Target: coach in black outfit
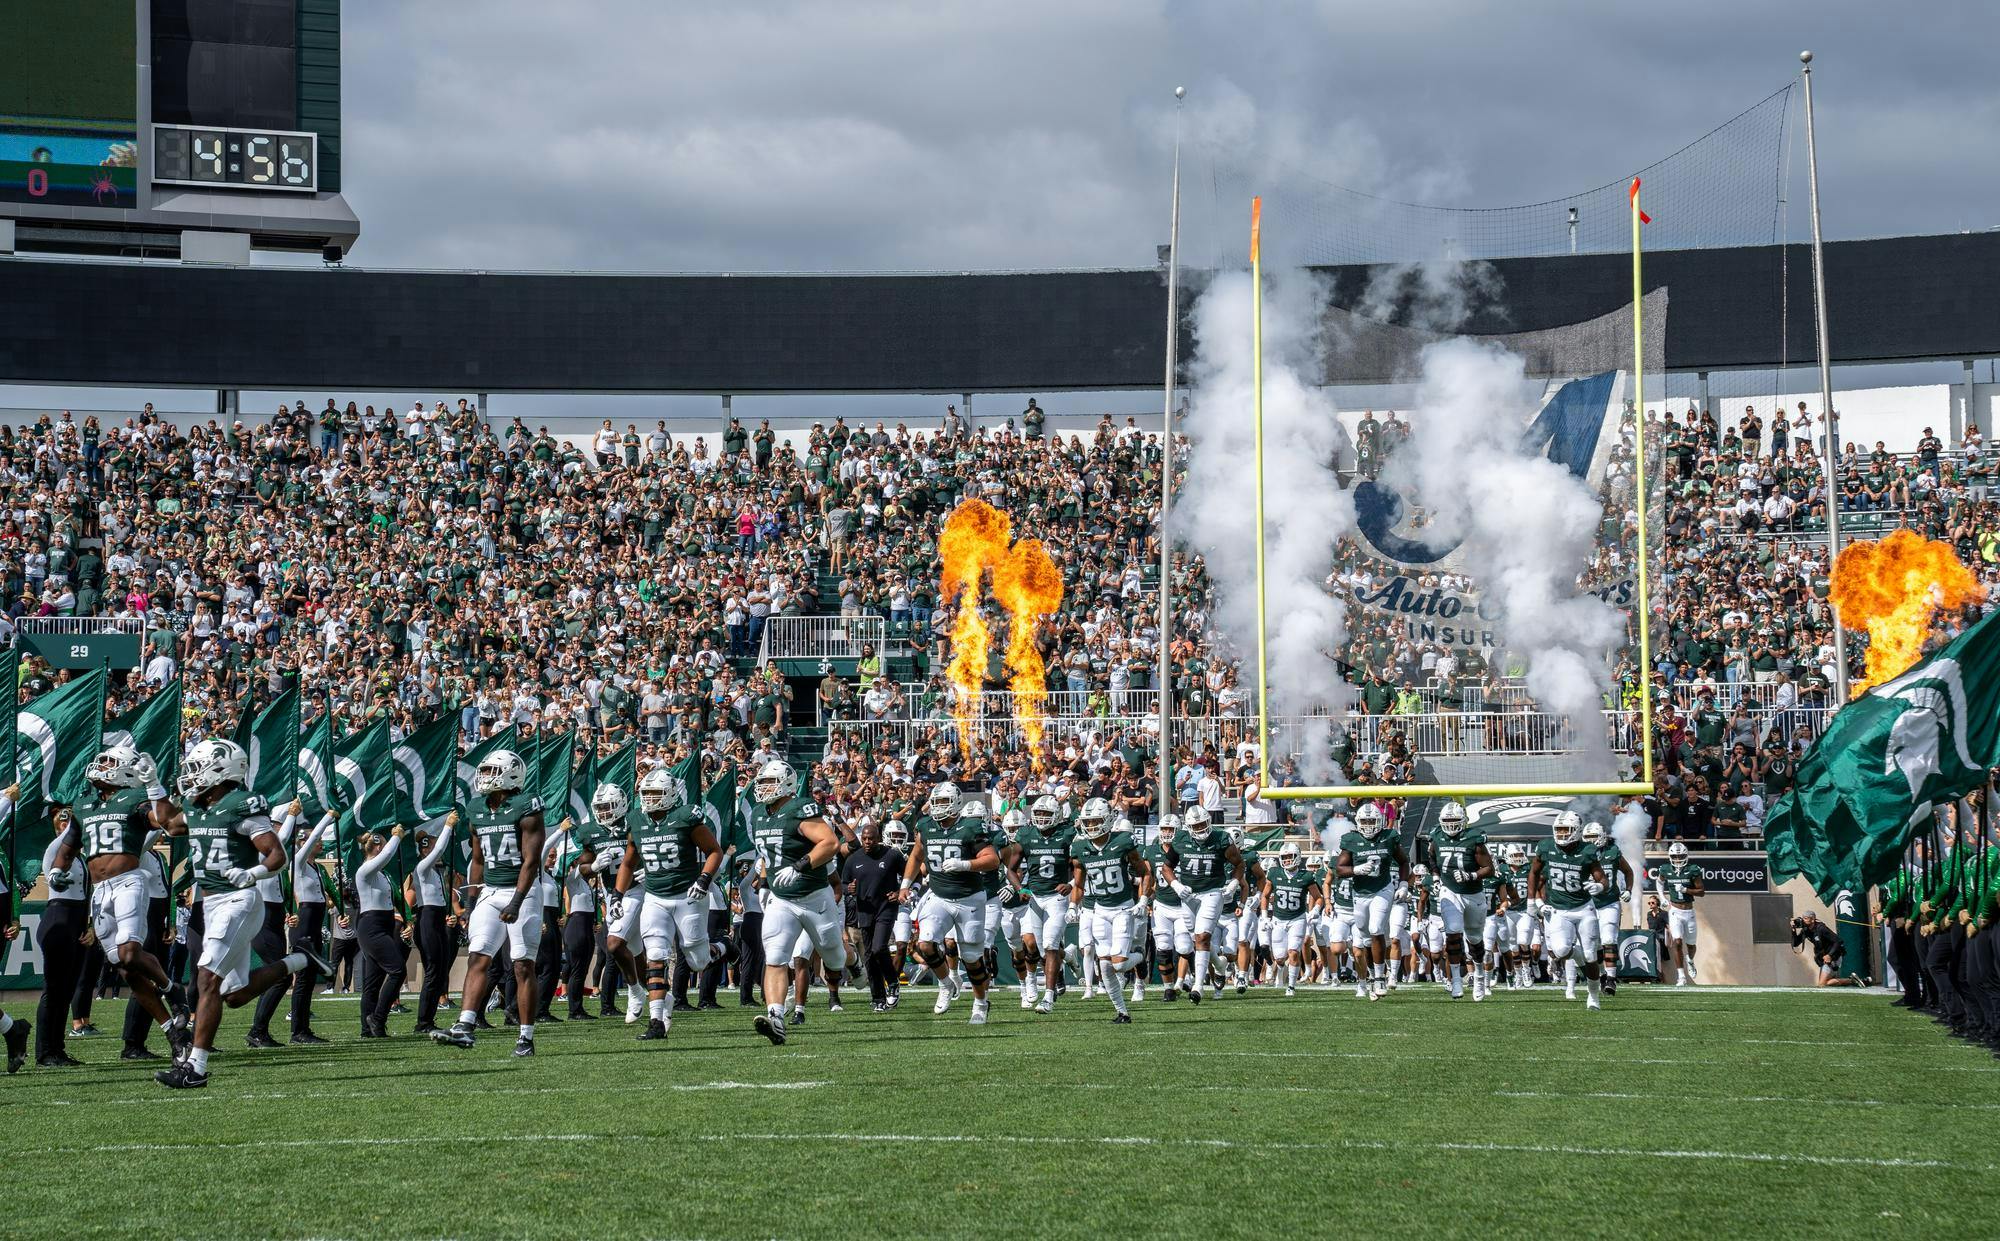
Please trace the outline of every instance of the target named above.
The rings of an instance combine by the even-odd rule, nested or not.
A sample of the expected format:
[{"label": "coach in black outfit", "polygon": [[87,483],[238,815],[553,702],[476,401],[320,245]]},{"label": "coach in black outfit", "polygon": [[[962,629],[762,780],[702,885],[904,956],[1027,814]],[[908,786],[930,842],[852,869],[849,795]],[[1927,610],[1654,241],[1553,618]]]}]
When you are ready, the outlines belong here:
[{"label": "coach in black outfit", "polygon": [[883,1012],[894,974],[891,944],[898,908],[895,898],[907,861],[902,852],[882,844],[880,827],[871,822],[861,827],[859,848],[850,853],[842,867],[841,878],[855,927],[866,943],[866,967],[874,1010]]}]

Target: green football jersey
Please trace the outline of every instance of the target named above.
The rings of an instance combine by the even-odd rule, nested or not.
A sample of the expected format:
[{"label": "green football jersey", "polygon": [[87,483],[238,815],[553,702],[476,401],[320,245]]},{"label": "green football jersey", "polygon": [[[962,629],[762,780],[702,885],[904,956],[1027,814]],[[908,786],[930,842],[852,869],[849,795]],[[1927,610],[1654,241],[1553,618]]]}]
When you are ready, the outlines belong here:
[{"label": "green football jersey", "polygon": [[1067,886],[1071,876],[1069,858],[1074,829],[1058,825],[1046,834],[1031,824],[1019,833],[1016,842],[1021,850],[1020,867],[1026,889],[1030,894],[1048,896]]},{"label": "green football jersey", "polygon": [[[1461,895],[1469,895],[1482,891],[1482,882],[1477,875],[1477,851],[1485,842],[1484,833],[1468,827],[1456,839],[1441,834],[1431,840],[1431,854],[1434,860],[1434,872],[1444,886]],[[1469,877],[1464,879],[1454,878],[1461,872]]]},{"label": "green football jersey", "polygon": [[1669,902],[1677,906],[1690,907],[1695,899],[1693,885],[1706,877],[1700,866],[1691,862],[1683,865],[1666,865],[1656,872],[1664,886]]},{"label": "green football jersey", "polygon": [[1490,890],[1497,902],[1500,891],[1503,887],[1509,889],[1514,895],[1517,903],[1525,896],[1526,886],[1526,873],[1515,868],[1508,864],[1496,862],[1493,876],[1490,882]]},{"label": "green football jersey", "polygon": [[1137,879],[1125,856],[1136,848],[1132,836],[1127,833],[1110,834],[1101,846],[1094,845],[1080,833],[1071,846],[1071,858],[1084,869],[1085,880],[1082,904],[1087,907],[1096,906],[1115,907],[1131,904],[1136,898]]},{"label": "green football jersey", "polygon": [[[772,894],[782,898],[798,898],[829,887],[833,861],[821,868],[808,868],[807,859],[813,846],[800,827],[804,821],[823,817],[816,802],[806,797],[796,796],[775,808],[753,803],[746,816],[750,836],[765,868],[765,880]],[[795,881],[781,886],[774,881],[777,874],[786,867],[794,868],[798,876]]]},{"label": "green football jersey", "polygon": [[1371,840],[1354,831],[1343,833],[1339,843],[1339,850],[1349,854],[1355,867],[1359,868],[1372,859],[1376,861],[1375,874],[1365,875],[1358,872],[1351,877],[1352,892],[1359,897],[1372,897],[1382,892],[1397,879],[1391,851],[1397,838],[1385,830]]},{"label": "green football jersey", "polygon": [[467,808],[467,818],[472,832],[478,840],[483,864],[482,886],[489,889],[514,887],[518,883],[524,859],[521,846],[520,823],[527,816],[540,813],[543,808],[540,798],[533,793],[518,792],[503,799],[498,807],[493,807],[486,796],[474,796]]},{"label": "green football jersey", "polygon": [[152,829],[147,812],[150,804],[144,790],[134,788],[116,789],[103,795],[93,786],[70,808],[79,830],[80,854],[87,859],[101,856],[138,855],[144,847],[144,839]]},{"label": "green football jersey", "polygon": [[1164,883],[1164,869],[1167,863],[1166,848],[1157,841],[1142,849],[1142,855],[1151,870],[1154,883],[1154,900],[1156,905],[1168,909],[1180,909],[1183,904],[1179,896]]},{"label": "green football jersey", "polygon": [[1231,841],[1225,832],[1213,829],[1199,840],[1185,828],[1175,833],[1170,845],[1176,879],[1197,894],[1221,889],[1235,876],[1226,856]]},{"label": "green football jersey", "polygon": [[1605,891],[1592,899],[1593,908],[1616,908],[1619,903],[1619,891],[1620,875],[1618,869],[1621,853],[1615,844],[1607,842],[1596,849],[1595,855],[1604,873]]},{"label": "green football jersey", "polygon": [[1334,911],[1337,915],[1348,916],[1353,913],[1354,899],[1352,880],[1335,877],[1330,867],[1327,873],[1330,900]]},{"label": "green football jersey", "polygon": [[228,869],[251,869],[261,864],[262,856],[252,841],[256,835],[274,832],[268,804],[262,796],[237,787],[206,808],[191,801],[183,809],[194,876],[202,895],[229,893],[239,890],[223,876]]},{"label": "green football jersey", "polygon": [[1556,909],[1568,911],[1588,907],[1591,899],[1583,886],[1597,860],[1595,851],[1579,843],[1566,850],[1552,840],[1543,840],[1536,845],[1535,856],[1541,862],[1544,878],[1543,899]]},{"label": "green football jersey", "polygon": [[948,827],[926,816],[919,819],[914,829],[921,840],[929,877],[929,887],[932,894],[944,899],[961,900],[986,890],[984,877],[976,872],[948,872],[939,868],[946,860],[959,859],[970,862],[992,843],[985,819],[958,817]]},{"label": "green football jersey", "polygon": [[684,805],[657,819],[638,811],[631,812],[629,842],[645,864],[644,887],[648,895],[672,899],[683,896],[701,873],[706,856],[693,840],[693,831],[706,825],[698,809]]},{"label": "green football jersey", "polygon": [[1320,872],[1303,866],[1291,871],[1280,866],[1268,872],[1267,878],[1271,886],[1271,915],[1277,919],[1292,920],[1304,915],[1309,905],[1312,889],[1320,882]]}]

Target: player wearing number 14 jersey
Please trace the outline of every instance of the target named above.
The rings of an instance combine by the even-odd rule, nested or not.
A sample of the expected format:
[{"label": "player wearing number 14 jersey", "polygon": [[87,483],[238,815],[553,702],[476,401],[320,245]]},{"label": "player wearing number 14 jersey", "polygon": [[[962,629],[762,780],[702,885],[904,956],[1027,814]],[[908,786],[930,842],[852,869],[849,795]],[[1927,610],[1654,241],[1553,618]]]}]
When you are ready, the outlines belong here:
[{"label": "player wearing number 14 jersey", "polygon": [[448,1030],[432,1032],[434,1042],[463,1049],[473,1047],[475,1023],[492,985],[490,964],[504,943],[510,952],[517,988],[516,1012],[524,1018],[514,1052],[516,1056],[534,1055],[534,1017],[538,1009],[536,964],[543,926],[542,909],[530,900],[537,887],[546,838],[541,798],[525,790],[529,774],[524,760],[512,750],[495,750],[483,759],[473,779],[473,800],[463,809],[472,831],[468,883],[473,892],[473,907],[467,921],[468,954],[460,1017]]}]

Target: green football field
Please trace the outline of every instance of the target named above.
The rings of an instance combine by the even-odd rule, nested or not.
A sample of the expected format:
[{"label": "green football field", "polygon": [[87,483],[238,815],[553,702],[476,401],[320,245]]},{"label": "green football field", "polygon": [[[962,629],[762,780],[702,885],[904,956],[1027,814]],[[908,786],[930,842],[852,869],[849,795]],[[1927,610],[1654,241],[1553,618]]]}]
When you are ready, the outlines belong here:
[{"label": "green football field", "polygon": [[1347,1236],[1980,1236],[2000,1230],[2000,1158],[1989,1135],[2000,1114],[2000,1062],[1887,1005],[1880,995],[1628,987],[1597,1015],[1547,989],[1452,1004],[1437,988],[1406,989],[1372,1005],[1342,992],[1137,1006],[1135,1025],[1111,1027],[1106,1002],[1070,999],[1054,1018],[1032,1018],[1004,995],[985,1029],[968,1028],[965,1002],[935,1019],[924,991],[887,1016],[815,1011],[786,1048],[768,1046],[739,1007],[681,1018],[667,1045],[638,1044],[620,1021],[545,1027],[536,1059],[511,1059],[509,1034],[459,1053],[407,1036],[365,1044],[352,1036],[353,1002],[323,1001],[321,1030],[342,1040],[331,1049],[242,1050],[245,1014],[229,1014],[208,1090],[173,1094],[116,1058],[116,1037],[71,1042],[88,1067],[0,1078],[0,1236],[596,1237]]}]

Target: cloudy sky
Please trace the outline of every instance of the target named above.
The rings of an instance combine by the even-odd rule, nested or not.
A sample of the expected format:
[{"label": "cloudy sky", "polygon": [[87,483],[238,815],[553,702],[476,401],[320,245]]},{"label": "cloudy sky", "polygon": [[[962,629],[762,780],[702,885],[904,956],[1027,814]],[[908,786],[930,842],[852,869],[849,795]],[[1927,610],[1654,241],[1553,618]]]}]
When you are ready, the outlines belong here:
[{"label": "cloudy sky", "polygon": [[363,220],[360,265],[737,271],[1027,268],[1145,265],[1165,233],[1173,86],[1187,85],[1190,131],[1359,189],[1471,207],[1536,201],[1612,180],[1673,150],[1791,80],[1800,47],[1815,49],[1826,225],[1831,237],[2000,226],[2000,170],[1982,156],[2000,123],[2000,92],[1990,71],[1991,5],[1932,2],[1916,20],[1904,7],[1840,2],[1815,5],[1468,3],[1223,5],[1118,0],[693,6],[653,2],[433,1],[345,6],[345,192]]}]

